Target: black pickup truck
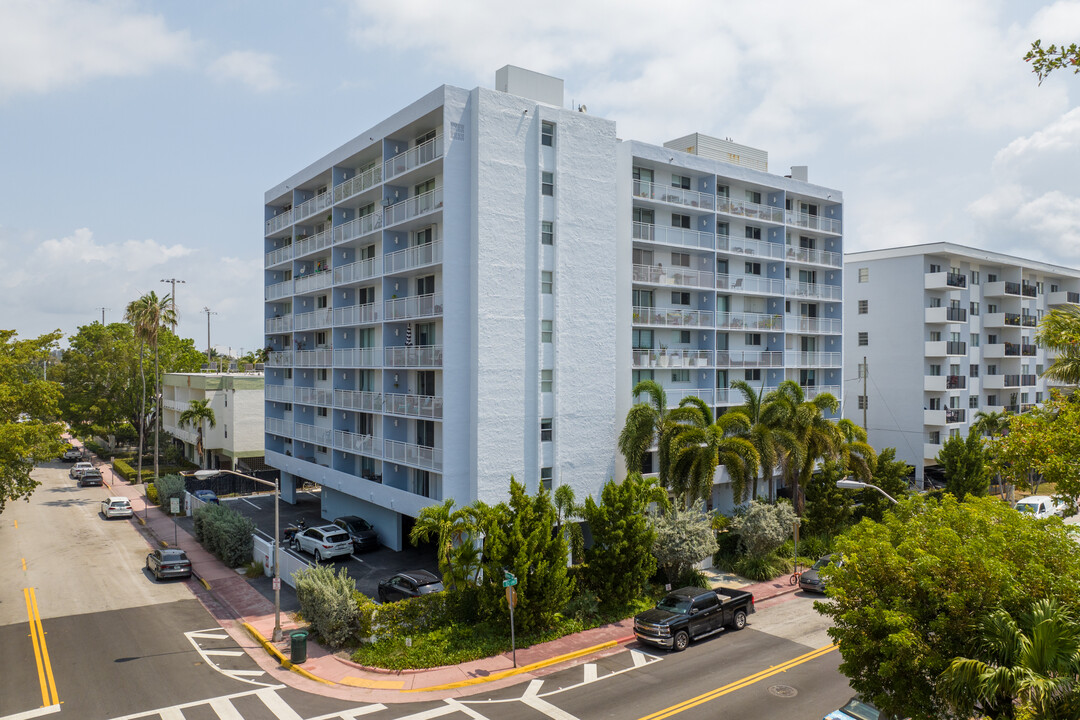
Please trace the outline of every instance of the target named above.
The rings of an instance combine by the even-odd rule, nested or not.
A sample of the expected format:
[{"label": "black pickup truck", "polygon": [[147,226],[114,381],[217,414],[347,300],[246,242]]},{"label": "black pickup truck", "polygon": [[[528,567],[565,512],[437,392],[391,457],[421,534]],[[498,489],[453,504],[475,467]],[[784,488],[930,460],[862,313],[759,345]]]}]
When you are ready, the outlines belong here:
[{"label": "black pickup truck", "polygon": [[719,632],[725,628],[739,630],[746,626],[748,614],[755,612],[753,596],[750,592],[731,588],[704,589],[696,587],[685,587],[669,593],[654,609],[635,615],[635,635],[639,641],[668,649],[684,650],[692,639],[697,639]]}]

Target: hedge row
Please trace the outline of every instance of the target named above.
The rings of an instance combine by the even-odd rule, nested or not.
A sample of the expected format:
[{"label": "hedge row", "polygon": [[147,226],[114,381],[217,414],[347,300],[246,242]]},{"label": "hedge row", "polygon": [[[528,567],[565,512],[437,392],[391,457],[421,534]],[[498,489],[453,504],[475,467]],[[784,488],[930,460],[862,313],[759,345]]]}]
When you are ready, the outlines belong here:
[{"label": "hedge row", "polygon": [[225,505],[207,504],[194,512],[194,527],[196,540],[228,566],[234,568],[249,564],[253,559],[253,533],[256,527],[253,521]]},{"label": "hedge row", "polygon": [[[113,459],[113,467],[115,472],[128,482],[140,482],[136,479],[138,474],[138,470],[132,467],[129,462],[118,458]],[[142,473],[143,480],[153,477],[153,473],[152,467],[148,468],[144,466]]]}]

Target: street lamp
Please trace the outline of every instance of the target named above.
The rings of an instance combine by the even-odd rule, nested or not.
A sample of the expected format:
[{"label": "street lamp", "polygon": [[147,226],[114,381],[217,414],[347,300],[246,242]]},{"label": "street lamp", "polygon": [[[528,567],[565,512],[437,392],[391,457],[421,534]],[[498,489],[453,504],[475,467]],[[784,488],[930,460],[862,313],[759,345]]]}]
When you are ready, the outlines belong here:
[{"label": "street lamp", "polygon": [[864,489],[873,489],[879,492],[893,503],[898,505],[898,501],[876,485],[846,478],[843,478],[836,481],[836,487],[842,489],[851,489],[855,490]]},{"label": "street lamp", "polygon": [[280,619],[281,604],[280,599],[280,573],[279,569],[280,553],[280,522],[279,515],[280,493],[280,477],[275,483],[231,470],[199,470],[192,473],[196,478],[203,479],[219,474],[228,474],[247,479],[259,484],[274,487],[274,556],[273,560],[274,570],[273,588],[274,590],[275,622],[272,638],[275,643],[282,639],[282,631]]}]

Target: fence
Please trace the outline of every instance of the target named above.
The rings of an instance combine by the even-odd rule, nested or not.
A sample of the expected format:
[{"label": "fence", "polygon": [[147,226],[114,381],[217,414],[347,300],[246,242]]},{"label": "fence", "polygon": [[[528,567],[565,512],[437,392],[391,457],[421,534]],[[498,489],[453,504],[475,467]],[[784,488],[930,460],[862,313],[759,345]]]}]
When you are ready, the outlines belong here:
[{"label": "fence", "polygon": [[[288,551],[283,545],[280,549],[281,567],[280,576],[283,582],[295,588],[295,582],[294,575],[301,570],[314,566],[302,558]],[[253,536],[254,551],[253,556],[255,561],[263,563],[266,576],[273,577],[273,539],[258,531]]]}]

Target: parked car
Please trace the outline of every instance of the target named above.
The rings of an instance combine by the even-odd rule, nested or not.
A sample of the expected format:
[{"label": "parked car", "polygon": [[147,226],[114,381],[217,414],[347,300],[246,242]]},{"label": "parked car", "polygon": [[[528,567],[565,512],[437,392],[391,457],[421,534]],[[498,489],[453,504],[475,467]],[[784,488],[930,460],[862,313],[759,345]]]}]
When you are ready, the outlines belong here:
[{"label": "parked car", "polygon": [[196,498],[206,503],[220,504],[219,500],[215,493],[208,489],[203,489],[201,490],[197,490],[192,493]]},{"label": "parked car", "polygon": [[72,462],[72,463],[80,461],[83,457],[83,450],[76,448],[70,447],[60,456],[60,460],[64,462]]},{"label": "parked car", "polygon": [[110,519],[114,517],[125,517],[129,518],[133,516],[133,511],[129,501],[126,497],[110,497],[101,501],[100,510],[106,519]]},{"label": "parked car", "polygon": [[[834,563],[834,554],[827,554],[818,559],[812,567],[801,574],[799,581],[799,589],[807,591],[821,593],[825,593],[826,587],[824,580],[821,578],[820,571],[829,565]],[[841,562],[840,556],[836,556],[835,563],[839,566]]]},{"label": "parked car", "polygon": [[175,548],[156,549],[146,556],[146,569],[152,573],[157,580],[168,578],[190,578],[192,574],[192,566],[185,552]]},{"label": "parked car", "polygon": [[442,580],[429,571],[419,570],[399,573],[378,583],[378,597],[381,602],[391,602],[442,591],[444,588]]},{"label": "parked car", "polygon": [[91,462],[82,461],[75,463],[69,471],[69,478],[74,479],[78,479],[83,472],[95,469]]},{"label": "parked car", "polygon": [[1066,511],[1064,505],[1055,501],[1052,497],[1046,496],[1036,495],[1023,498],[1016,502],[1015,509],[1022,513],[1038,519],[1047,518],[1053,515],[1058,515],[1064,517]]},{"label": "parked car", "polygon": [[103,486],[103,478],[100,471],[96,469],[84,470],[79,476],[77,482],[78,486]]},{"label": "parked car", "polygon": [[353,545],[354,551],[379,548],[379,540],[377,531],[365,520],[357,516],[344,516],[334,520],[334,524],[343,529],[350,535]]},{"label": "parked car", "polygon": [[667,594],[655,608],[638,614],[634,619],[634,631],[638,641],[672,650],[681,651],[687,647],[692,639],[699,639],[719,632],[724,629],[741,630],[746,624],[748,614],[755,612],[753,593],[733,588],[704,589],[697,587],[684,587]]},{"label": "parked car", "polygon": [[324,525],[310,528],[294,536],[293,543],[295,548],[313,555],[317,563],[325,559],[331,559],[338,556],[349,556],[352,551],[352,541],[348,534],[336,525]]},{"label": "parked car", "polygon": [[839,709],[825,716],[823,720],[895,720],[894,716],[886,715],[871,703],[856,696],[851,699]]}]

